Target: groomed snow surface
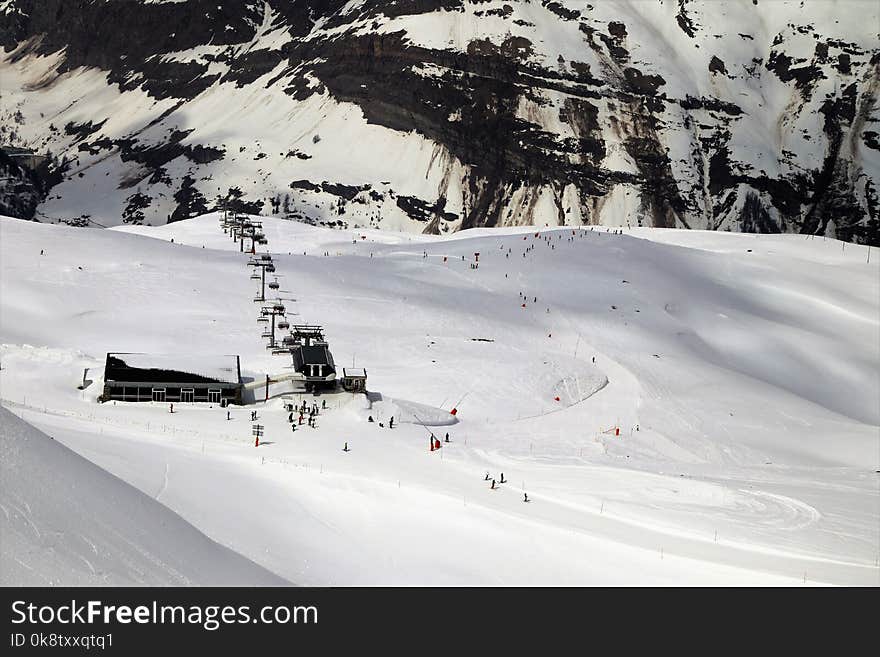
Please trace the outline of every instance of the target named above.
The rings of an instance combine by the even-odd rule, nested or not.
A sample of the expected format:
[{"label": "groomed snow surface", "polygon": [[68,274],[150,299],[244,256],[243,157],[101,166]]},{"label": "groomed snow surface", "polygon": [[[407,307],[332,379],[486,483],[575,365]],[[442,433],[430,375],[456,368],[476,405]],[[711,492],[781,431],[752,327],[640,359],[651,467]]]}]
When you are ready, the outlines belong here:
[{"label": "groomed snow surface", "polygon": [[[313,427],[290,428],[283,405],[291,382],[270,386],[270,399],[243,408],[185,404],[97,403],[106,352],[239,354],[245,382],[290,372],[290,358],[266,351],[245,256],[223,233],[216,214],[156,228],[76,229],[0,218],[0,393],[3,405],[32,425],[31,429],[3,413],[2,583],[215,583],[224,571],[234,582],[267,583],[270,577],[306,585],[654,585],[878,585],[880,537],[880,254],[831,240],[663,230],[511,229],[465,231],[446,238],[366,231],[334,231],[262,217],[290,323],[322,323],[338,367],[366,368],[370,395],[326,394],[305,400],[328,404]],[[250,411],[257,410],[266,435],[257,449],[251,436]],[[451,441],[430,452],[428,434]]]}]

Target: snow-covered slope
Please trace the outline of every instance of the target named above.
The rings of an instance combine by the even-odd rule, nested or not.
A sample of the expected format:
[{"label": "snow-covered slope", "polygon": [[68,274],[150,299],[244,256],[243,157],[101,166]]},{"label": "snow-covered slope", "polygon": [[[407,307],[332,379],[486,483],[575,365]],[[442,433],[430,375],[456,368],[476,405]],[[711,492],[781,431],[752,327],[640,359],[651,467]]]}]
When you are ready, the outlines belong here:
[{"label": "snow-covered slope", "polygon": [[[268,217],[264,223],[291,321],[323,323],[337,364],[367,368],[370,399],[339,393],[306,400],[328,403],[316,426],[291,431],[280,396],[288,384],[272,385],[270,401],[231,410],[184,404],[98,404],[106,351],[239,355],[246,379],[289,371],[289,357],[270,355],[261,336],[246,259],[210,215],[155,228],[79,229],[0,219],[0,329],[2,402],[85,457],[158,499],[210,537],[291,581],[306,584],[665,584],[878,583],[878,426],[880,422],[880,271],[877,252],[834,240],[638,228],[620,235],[598,230],[471,229],[445,237],[367,230],[331,230]],[[264,444],[254,448],[249,414],[255,408],[265,429]],[[439,451],[428,451],[428,431],[451,438]],[[493,492],[485,474],[505,481]]]},{"label": "snow-covered slope", "polygon": [[89,585],[281,585],[287,582],[208,538],[162,504],[101,469],[0,406],[0,586]]},{"label": "snow-covered slope", "polygon": [[122,0],[10,0],[0,5],[0,141],[52,154],[60,180],[40,205],[36,217],[47,221],[87,216],[101,224],[164,223],[208,211],[235,188],[252,207],[314,222],[438,233],[477,226],[536,224],[688,227],[714,230],[815,233],[878,245],[878,69],[878,4],[869,0],[627,0],[589,3],[579,0],[301,0],[150,2]]}]

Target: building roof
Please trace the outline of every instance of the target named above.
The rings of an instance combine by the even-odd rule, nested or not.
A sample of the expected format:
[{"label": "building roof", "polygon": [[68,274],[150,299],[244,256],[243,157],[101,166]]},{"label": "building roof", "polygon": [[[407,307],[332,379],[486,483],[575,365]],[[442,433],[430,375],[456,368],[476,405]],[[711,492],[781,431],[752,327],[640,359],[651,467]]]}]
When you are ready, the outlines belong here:
[{"label": "building roof", "polygon": [[295,370],[301,371],[305,365],[323,365],[329,368],[324,374],[328,374],[335,371],[335,365],[331,353],[326,345],[302,345],[292,351],[293,361]]},{"label": "building roof", "polygon": [[241,384],[240,374],[239,357],[235,355],[158,354],[132,353],[108,353],[105,374],[105,381],[148,382],[210,383]]}]

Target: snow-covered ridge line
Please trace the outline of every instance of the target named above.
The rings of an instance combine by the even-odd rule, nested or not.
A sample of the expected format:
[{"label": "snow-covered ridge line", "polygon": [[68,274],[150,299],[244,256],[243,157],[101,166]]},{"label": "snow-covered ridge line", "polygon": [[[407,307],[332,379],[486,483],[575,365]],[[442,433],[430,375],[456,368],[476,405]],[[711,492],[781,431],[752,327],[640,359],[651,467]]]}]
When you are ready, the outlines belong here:
[{"label": "snow-covered ridge line", "polygon": [[4,514],[0,518],[3,539],[0,543],[0,586],[87,585],[91,586],[132,585],[283,585],[287,582],[207,538],[184,520],[158,502],[96,466],[0,406],[0,463],[3,484],[0,494]]}]

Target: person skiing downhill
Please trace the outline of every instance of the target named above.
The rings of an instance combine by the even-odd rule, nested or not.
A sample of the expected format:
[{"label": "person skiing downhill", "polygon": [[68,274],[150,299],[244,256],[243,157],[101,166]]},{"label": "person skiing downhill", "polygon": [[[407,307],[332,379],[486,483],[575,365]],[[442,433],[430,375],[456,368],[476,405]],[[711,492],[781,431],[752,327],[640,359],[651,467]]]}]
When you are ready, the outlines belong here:
[{"label": "person skiing downhill", "polygon": [[395,417],[391,416],[389,422],[389,429],[393,429],[394,422],[394,418]]},{"label": "person skiing downhill", "polygon": [[496,486],[494,485],[496,484],[495,479],[492,479],[490,488],[491,490],[495,490]]},{"label": "person skiing downhill", "polygon": [[450,433],[446,432],[445,437],[445,442],[449,443],[450,442],[449,438],[449,434]]}]

